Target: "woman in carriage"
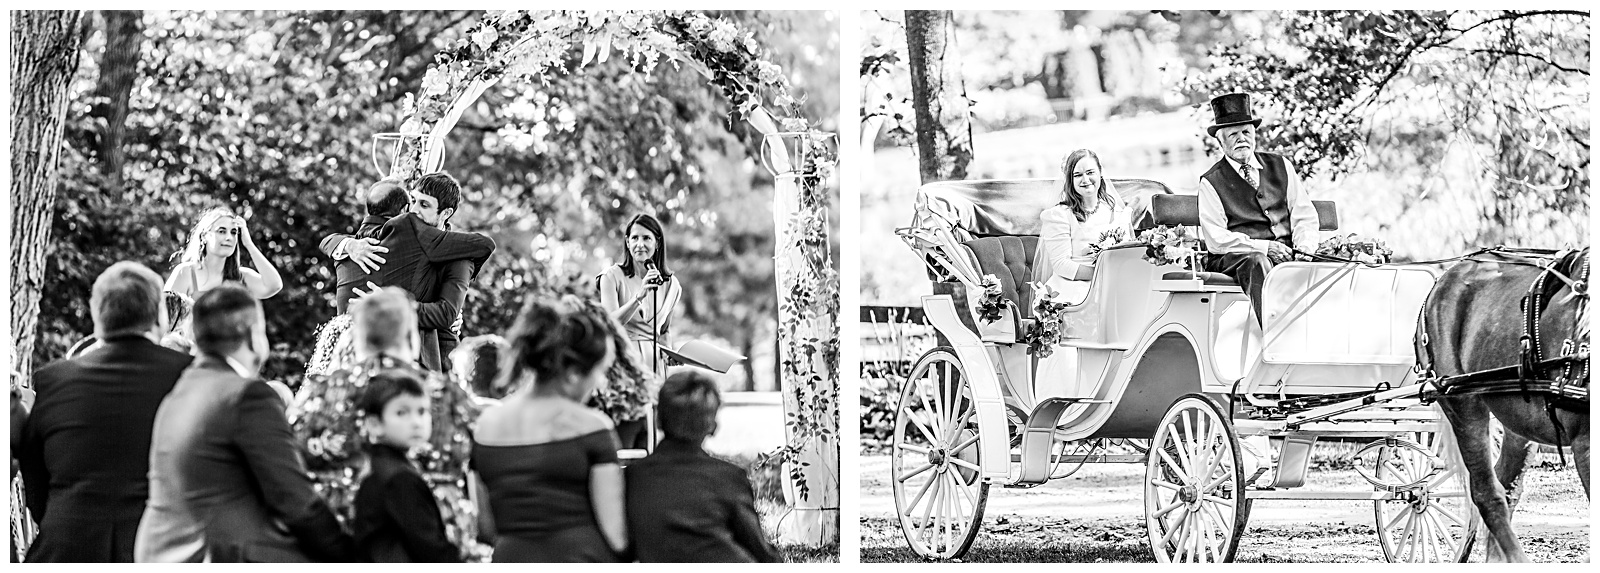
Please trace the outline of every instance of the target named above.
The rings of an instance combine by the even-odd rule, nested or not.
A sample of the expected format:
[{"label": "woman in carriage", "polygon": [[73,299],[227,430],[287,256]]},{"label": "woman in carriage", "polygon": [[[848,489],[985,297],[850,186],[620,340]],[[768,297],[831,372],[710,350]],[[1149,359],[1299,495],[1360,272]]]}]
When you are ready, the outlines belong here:
[{"label": "woman in carriage", "polygon": [[[1055,293],[1053,301],[1074,304],[1082,302],[1089,292],[1089,281],[1093,277],[1095,256],[1104,246],[1131,240],[1132,210],[1101,172],[1101,164],[1096,154],[1088,149],[1079,149],[1067,154],[1062,163],[1063,186],[1061,203],[1041,212],[1040,238],[1034,258],[1033,282],[1047,286],[1043,293]],[[1069,348],[1061,348],[1041,360],[1036,384],[1043,387],[1044,395],[1074,395],[1077,365],[1076,354]]]}]

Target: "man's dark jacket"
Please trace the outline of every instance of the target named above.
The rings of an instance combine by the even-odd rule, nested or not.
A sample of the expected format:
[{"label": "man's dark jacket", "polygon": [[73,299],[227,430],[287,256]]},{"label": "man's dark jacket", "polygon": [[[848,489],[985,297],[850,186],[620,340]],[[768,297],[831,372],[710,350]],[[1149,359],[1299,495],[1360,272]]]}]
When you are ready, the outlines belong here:
[{"label": "man's dark jacket", "polygon": [[139,335],[123,335],[108,339],[103,346],[74,359],[55,362],[33,373],[36,402],[24,426],[18,454],[26,495],[26,504],[40,525],[38,536],[28,550],[28,562],[133,562],[134,536],[147,501],[151,429],[159,406],[193,357],[160,346]]},{"label": "man's dark jacket", "polygon": [[446,231],[428,224],[415,214],[405,213],[390,219],[369,215],[364,218],[356,235],[333,234],[322,240],[321,250],[330,257],[344,239],[374,238],[390,251],[382,254],[386,262],[374,273],[367,274],[347,258],[336,262],[337,287],[336,302],[340,313],[345,312],[357,286],[364,287],[369,281],[379,286],[396,286],[408,291],[419,303],[418,316],[423,345],[421,350],[422,362],[431,370],[442,370],[443,359],[459,340],[451,328],[461,312],[468,283],[495,249],[493,240],[481,234]]},{"label": "man's dark jacket", "polygon": [[628,466],[625,471],[627,521],[636,556],[640,562],[777,562],[778,555],[766,536],[754,507],[754,493],[744,469],[709,455],[698,445],[669,438],[660,443],[652,454]]},{"label": "man's dark jacket", "polygon": [[224,359],[203,355],[182,375],[160,407],[151,434],[150,501],[139,527],[138,553],[141,561],[192,562],[203,558],[213,562],[266,562],[351,561],[354,557],[353,543],[325,501],[317,494],[301,460],[299,446],[285,415],[285,405],[275,390],[262,381],[241,377]]}]

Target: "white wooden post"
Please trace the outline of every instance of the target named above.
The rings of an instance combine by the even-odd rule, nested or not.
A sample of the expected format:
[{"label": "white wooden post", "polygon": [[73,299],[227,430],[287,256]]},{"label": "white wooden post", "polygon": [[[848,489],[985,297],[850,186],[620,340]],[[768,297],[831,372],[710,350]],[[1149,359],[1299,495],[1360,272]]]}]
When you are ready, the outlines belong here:
[{"label": "white wooden post", "polygon": [[[813,435],[800,444],[799,460],[808,464],[800,468],[809,490],[802,497],[789,474],[792,468],[783,468],[786,500],[795,508],[779,533],[783,541],[813,546],[829,545],[838,542],[840,519],[839,446],[836,428],[830,428],[832,439]],[[809,362],[802,356],[788,355],[793,347],[786,341],[807,339],[828,340],[834,338],[836,317],[829,313],[819,312],[798,320],[795,332],[787,333],[779,328],[779,363],[799,361],[800,376],[784,376],[780,381],[786,415],[805,411],[797,401],[796,385],[801,385],[814,376],[823,382],[816,391],[837,396],[838,373],[830,372],[819,351]],[[773,215],[775,238],[775,267],[777,294],[780,300],[796,285],[807,262],[798,237],[788,234],[791,217],[800,209],[798,180],[795,174],[775,176],[774,186]],[[767,158],[778,174],[793,170],[787,144],[780,138],[771,138],[771,153]],[[758,108],[749,116],[750,123],[764,136],[781,131],[774,120],[764,109]],[[792,429],[786,425],[785,432],[790,445],[797,441]]]}]

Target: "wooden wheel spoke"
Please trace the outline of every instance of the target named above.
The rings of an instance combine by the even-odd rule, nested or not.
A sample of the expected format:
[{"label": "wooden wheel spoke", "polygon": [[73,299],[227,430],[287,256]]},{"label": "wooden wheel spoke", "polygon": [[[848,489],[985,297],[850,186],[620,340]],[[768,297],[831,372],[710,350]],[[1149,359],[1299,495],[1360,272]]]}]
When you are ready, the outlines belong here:
[{"label": "wooden wheel spoke", "polygon": [[[938,432],[929,435],[945,435],[944,429],[940,423],[942,416],[938,406],[927,395],[927,389],[926,385],[918,384],[917,389],[919,398],[924,405],[924,411],[929,414],[927,422],[927,426]],[[933,443],[941,443],[937,441]]]},{"label": "wooden wheel spoke", "polygon": [[1155,512],[1150,516],[1158,519],[1162,518],[1173,511],[1181,507],[1185,507],[1186,504],[1181,500],[1177,500],[1170,504],[1161,508]]},{"label": "wooden wheel spoke", "polygon": [[1387,523],[1383,524],[1383,529],[1387,531],[1395,529],[1400,520],[1404,518],[1409,510],[1408,504],[1400,502],[1387,502],[1386,507],[1396,508],[1396,513]]},{"label": "wooden wheel spoke", "polygon": [[934,436],[936,435],[914,412],[906,411],[905,413],[908,420],[910,420],[915,428],[927,439],[930,445],[939,444],[943,442]]},{"label": "wooden wheel spoke", "polygon": [[894,446],[898,449],[907,450],[924,455],[928,454],[932,449],[928,448],[901,443]]},{"label": "wooden wheel spoke", "polygon": [[1168,544],[1172,543],[1174,535],[1184,529],[1184,526],[1189,516],[1190,512],[1186,505],[1180,509],[1184,510],[1175,517],[1163,537],[1163,542]]},{"label": "wooden wheel spoke", "polygon": [[952,464],[976,472],[982,471],[978,466],[966,461],[951,456],[947,461]]},{"label": "wooden wheel spoke", "polygon": [[917,467],[907,474],[900,477],[898,481],[902,482],[902,483],[922,473],[934,468],[935,467],[931,464],[923,464]]},{"label": "wooden wheel spoke", "polygon": [[1158,479],[1153,479],[1149,482],[1155,486],[1175,492],[1181,489],[1180,485]]},{"label": "wooden wheel spoke", "polygon": [[979,436],[973,435],[959,444],[949,450],[948,455],[955,456],[975,444],[979,441]]},{"label": "wooden wheel spoke", "polygon": [[[1171,472],[1176,475],[1187,485],[1190,481],[1185,468],[1177,462],[1167,453],[1165,449],[1159,449],[1155,450],[1161,459],[1170,467],[1175,471]],[[1182,457],[1180,453],[1180,458]]]},{"label": "wooden wheel spoke", "polygon": [[1428,510],[1436,510],[1437,514],[1450,520],[1455,525],[1464,528],[1468,527],[1466,523],[1452,511],[1434,501],[1430,500],[1428,503]]},{"label": "wooden wheel spoke", "polygon": [[[969,504],[974,508],[975,513],[978,503],[973,493],[969,489],[968,485],[957,482],[955,485],[957,490],[961,492]],[[958,478],[952,476],[952,481],[957,481]]]},{"label": "wooden wheel spoke", "polygon": [[914,498],[908,503],[906,511],[903,515],[910,517],[915,508],[929,490],[935,480],[931,479],[925,481]]}]

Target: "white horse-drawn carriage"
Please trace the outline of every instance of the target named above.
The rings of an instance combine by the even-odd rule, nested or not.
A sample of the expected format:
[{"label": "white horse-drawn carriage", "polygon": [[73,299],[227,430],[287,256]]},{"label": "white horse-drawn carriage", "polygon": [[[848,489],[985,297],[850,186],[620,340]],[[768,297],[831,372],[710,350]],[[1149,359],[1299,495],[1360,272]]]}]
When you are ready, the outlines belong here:
[{"label": "white horse-drawn carriage", "polygon": [[[1086,296],[1062,311],[1059,352],[1077,352],[1076,381],[1036,380],[1039,362],[1024,340],[1037,317],[1031,275],[1041,212],[1059,200],[1060,188],[1056,180],[939,182],[919,188],[914,222],[897,232],[925,261],[936,292],[921,299],[926,315],[943,340],[918,360],[900,393],[892,443],[892,484],[898,518],[910,547],[925,557],[962,557],[979,531],[990,486],[1030,487],[1069,475],[1087,463],[1144,463],[1145,511],[1150,549],[1158,561],[1231,561],[1254,501],[1275,499],[1352,500],[1373,503],[1379,542],[1390,561],[1459,561],[1472,547],[1478,516],[1466,494],[1465,470],[1445,462],[1449,444],[1437,409],[1420,403],[1413,342],[1418,313],[1438,274],[1428,267],[1292,262],[1275,266],[1264,289],[1264,327],[1258,326],[1245,293],[1227,276],[1146,262],[1142,243],[1125,244],[1099,252]],[[1153,181],[1119,180],[1116,187],[1143,215],[1137,227],[1198,224],[1196,197],[1174,194]],[[1332,491],[1306,486],[1312,450],[1322,437],[1365,444],[1351,456],[1370,487]],[[977,310],[986,274],[996,277],[1008,303],[997,320],[985,320]],[[1339,227],[1331,202],[1316,205],[1324,231]],[[1264,457],[1242,453],[1240,440],[1252,437],[1270,451]],[[1264,477],[1245,463],[1258,457],[1272,467]]]}]

